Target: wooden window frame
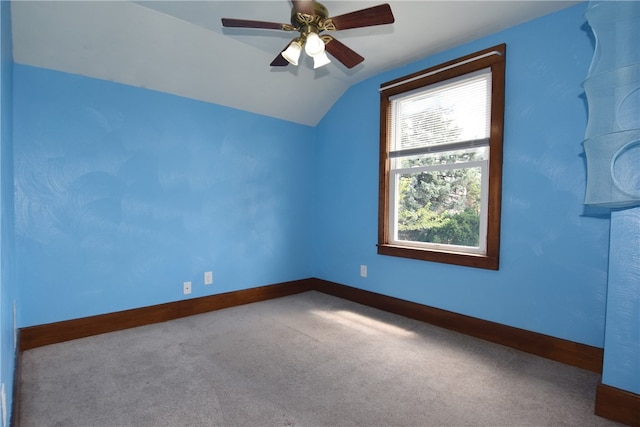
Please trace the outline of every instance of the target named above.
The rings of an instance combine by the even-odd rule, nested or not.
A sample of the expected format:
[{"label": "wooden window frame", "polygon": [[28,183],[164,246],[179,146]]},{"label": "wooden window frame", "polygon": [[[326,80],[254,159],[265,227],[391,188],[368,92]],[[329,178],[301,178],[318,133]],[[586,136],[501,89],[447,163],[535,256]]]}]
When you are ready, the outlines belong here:
[{"label": "wooden window frame", "polygon": [[[389,82],[383,83],[380,90],[380,159],[379,186],[378,239],[377,250],[378,254],[451,264],[495,270],[499,269],[501,207],[504,111],[505,97],[505,70],[506,44],[501,44],[412,74]],[[465,253],[389,244],[389,184],[390,160],[389,156],[391,137],[390,121],[391,107],[390,97],[457,77],[466,75],[485,68],[490,68],[492,73],[491,118],[489,142],[489,179],[486,253],[482,254]]]}]

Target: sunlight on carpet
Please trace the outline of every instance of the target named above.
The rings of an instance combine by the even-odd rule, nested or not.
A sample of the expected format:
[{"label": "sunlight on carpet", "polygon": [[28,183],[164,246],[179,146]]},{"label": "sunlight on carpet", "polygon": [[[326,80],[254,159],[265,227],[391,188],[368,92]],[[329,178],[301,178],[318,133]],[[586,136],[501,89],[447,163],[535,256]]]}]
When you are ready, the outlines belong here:
[{"label": "sunlight on carpet", "polygon": [[342,325],[370,335],[376,335],[391,334],[400,337],[414,337],[415,333],[406,329],[347,310],[310,310],[311,313],[322,318]]}]

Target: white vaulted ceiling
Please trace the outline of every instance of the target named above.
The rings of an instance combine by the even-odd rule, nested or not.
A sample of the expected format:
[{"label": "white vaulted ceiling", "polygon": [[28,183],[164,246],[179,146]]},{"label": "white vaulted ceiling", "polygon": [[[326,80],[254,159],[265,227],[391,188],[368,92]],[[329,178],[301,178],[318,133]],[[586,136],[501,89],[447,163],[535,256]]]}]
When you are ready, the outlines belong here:
[{"label": "white vaulted ceiling", "polygon": [[[300,66],[270,67],[270,63],[296,33],[267,30],[221,28],[221,17],[289,23],[291,4],[287,1],[32,1],[18,0],[11,2],[14,62],[137,86],[227,106],[312,126],[318,122],[348,87],[373,75],[578,3],[574,1],[389,1],[395,17],[395,24],[340,31],[332,35],[367,59],[349,71],[335,60],[326,67],[314,70],[308,58],[303,55]],[[323,2],[333,16],[376,5],[385,1],[330,1]]]}]

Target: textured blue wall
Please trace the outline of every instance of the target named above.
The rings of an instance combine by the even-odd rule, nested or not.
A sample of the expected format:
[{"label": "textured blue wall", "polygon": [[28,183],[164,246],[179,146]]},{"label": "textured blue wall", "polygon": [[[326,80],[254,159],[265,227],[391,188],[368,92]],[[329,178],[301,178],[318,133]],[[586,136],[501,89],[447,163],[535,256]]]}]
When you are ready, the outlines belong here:
[{"label": "textured blue wall", "polygon": [[[581,86],[594,49],[584,29],[584,3],[386,73],[352,87],[336,104],[316,129],[150,91],[21,65],[15,65],[15,148],[17,278],[23,285],[21,327],[181,299],[181,281],[193,280],[195,296],[314,276],[518,327],[597,346],[603,346],[609,221],[584,213],[585,168],[581,144],[586,123],[586,109]],[[378,84],[504,41],[508,46],[501,269],[496,272],[377,255]],[[214,270],[215,285],[202,287],[202,271]],[[359,264],[369,265],[369,278],[359,278]]]},{"label": "textured blue wall", "polygon": [[11,411],[13,385],[14,381],[15,334],[14,307],[17,297],[17,286],[14,275],[13,227],[14,223],[13,196],[12,112],[12,95],[13,75],[10,6],[8,1],[0,1],[0,8],[0,119],[0,175],[1,179],[0,190],[0,388],[3,388],[6,398],[4,412],[0,411],[0,425],[8,425]]},{"label": "textured blue wall", "polygon": [[[372,78],[349,89],[317,127],[317,180],[314,237],[314,275],[324,279],[594,346],[603,347],[609,221],[585,215],[583,204],[586,176],[582,145],[587,116],[581,83],[586,75],[593,52],[593,46],[584,28],[586,4],[576,6],[430,57],[415,63]],[[492,271],[376,255],[377,229],[379,118],[379,84],[503,42],[507,44],[506,99],[503,181],[503,203],[500,271]],[[368,278],[359,277],[361,263],[368,265]]]},{"label": "textured blue wall", "polygon": [[615,211],[611,213],[611,233],[605,345],[602,383],[640,394],[640,206],[630,209]]},{"label": "textured blue wall", "polygon": [[[193,297],[313,276],[599,347],[605,345],[604,383],[640,394],[638,299],[638,209],[613,212],[606,342],[604,338],[610,220],[588,213],[583,206],[586,173],[581,144],[587,120],[582,85],[594,48],[585,29],[585,3],[371,78],[349,89],[316,129],[151,91],[20,65],[12,66],[9,2],[0,2],[1,66],[0,210],[2,226],[0,245],[0,376],[10,404],[13,381],[13,304],[17,297],[21,327],[183,299],[181,282],[193,281]],[[505,41],[508,46],[501,270],[489,271],[377,255],[378,88],[381,83]],[[214,270],[214,286],[202,285],[202,272]],[[368,264],[369,278],[359,278],[359,264]],[[17,187],[14,216],[13,180]],[[17,269],[13,270],[15,241]]]},{"label": "textured blue wall", "polygon": [[[624,206],[633,208],[612,210],[611,215],[608,279],[604,356],[602,383],[640,395],[640,210],[638,192],[640,184],[640,153],[638,135],[640,128],[640,68],[640,2],[602,1],[591,1],[586,14],[591,30],[598,41],[589,72],[584,84],[589,108],[589,118],[584,145],[588,161],[587,201],[598,205],[620,208]],[[626,149],[619,145],[628,141]],[[640,423],[639,411],[636,423]]]},{"label": "textured blue wall", "polygon": [[[192,280],[194,297],[310,277],[311,271],[308,226],[312,196],[309,184],[313,175],[313,128],[201,102],[104,81],[16,64],[14,68],[15,117],[14,140],[15,157],[17,278],[22,285],[20,323],[22,327],[184,299],[181,282]],[[203,272],[213,270],[214,285],[203,286]]]}]

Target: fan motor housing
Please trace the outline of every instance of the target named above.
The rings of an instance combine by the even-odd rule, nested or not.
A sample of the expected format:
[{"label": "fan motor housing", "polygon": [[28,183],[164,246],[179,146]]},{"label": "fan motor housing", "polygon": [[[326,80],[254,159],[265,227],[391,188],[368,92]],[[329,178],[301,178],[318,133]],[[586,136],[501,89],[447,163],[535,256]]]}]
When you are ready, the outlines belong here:
[{"label": "fan motor housing", "polygon": [[[328,18],[329,15],[328,10],[325,6],[318,2],[313,2],[313,16],[311,16],[313,22],[320,22]],[[299,15],[305,16],[309,16],[309,15],[297,13],[296,8],[292,8],[291,21],[292,25],[296,27],[300,27],[302,25],[306,25],[309,24],[302,19],[300,19]]]}]

